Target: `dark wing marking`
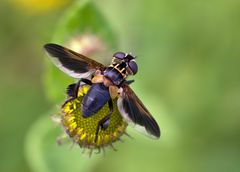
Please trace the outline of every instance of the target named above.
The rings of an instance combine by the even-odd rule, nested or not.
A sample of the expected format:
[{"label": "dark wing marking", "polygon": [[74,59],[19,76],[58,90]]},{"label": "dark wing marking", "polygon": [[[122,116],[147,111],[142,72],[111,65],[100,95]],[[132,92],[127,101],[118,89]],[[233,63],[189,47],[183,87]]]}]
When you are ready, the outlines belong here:
[{"label": "dark wing marking", "polygon": [[52,58],[51,58],[56,66],[60,68],[62,71],[75,78],[84,78],[88,76],[98,69],[105,67],[102,64],[95,61],[81,54],[75,52],[69,49],[56,44],[49,43],[49,44],[44,45],[44,48],[46,51]]},{"label": "dark wing marking", "polygon": [[150,134],[158,138],[160,137],[160,129],[157,123],[150,113],[146,108],[141,101],[136,95],[130,87],[126,84],[125,83],[122,87],[123,89],[121,93],[121,96],[118,101],[118,106],[119,110],[124,118],[128,120],[130,119],[133,123],[137,124],[145,128],[146,131]]}]

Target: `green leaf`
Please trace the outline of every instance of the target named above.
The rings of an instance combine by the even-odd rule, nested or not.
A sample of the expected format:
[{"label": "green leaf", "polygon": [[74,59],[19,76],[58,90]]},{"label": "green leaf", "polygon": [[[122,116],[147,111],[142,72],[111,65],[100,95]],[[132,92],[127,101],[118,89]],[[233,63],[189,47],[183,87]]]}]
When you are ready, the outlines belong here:
[{"label": "green leaf", "polygon": [[[95,5],[90,1],[81,2],[77,1],[74,5],[67,10],[59,22],[57,28],[54,33],[53,38],[51,42],[56,43],[61,45],[65,45],[73,39],[77,38],[74,40],[78,42],[77,37],[80,37],[84,35],[92,35],[99,39],[106,48],[104,49],[104,53],[96,55],[102,57],[107,57],[111,58],[112,49],[114,49],[117,47],[117,43],[116,39],[114,35],[115,35],[111,28],[99,11]],[[65,97],[64,93],[67,86],[73,82],[74,82],[74,79],[68,76],[57,68],[49,59],[46,63],[44,78],[44,83],[46,92],[48,97],[51,101],[56,102],[63,101]],[[104,63],[104,59],[99,59],[97,60]],[[109,52],[106,50],[111,50]]]}]

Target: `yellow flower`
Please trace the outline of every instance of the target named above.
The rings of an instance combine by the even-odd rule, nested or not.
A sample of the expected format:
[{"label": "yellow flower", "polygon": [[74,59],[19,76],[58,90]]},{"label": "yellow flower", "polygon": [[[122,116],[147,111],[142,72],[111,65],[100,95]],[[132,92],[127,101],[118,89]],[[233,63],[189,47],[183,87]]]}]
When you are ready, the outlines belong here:
[{"label": "yellow flower", "polygon": [[79,88],[78,98],[69,101],[62,106],[62,123],[64,127],[67,134],[72,138],[74,142],[79,143],[80,147],[92,149],[99,149],[109,145],[112,146],[112,143],[119,140],[122,135],[125,131],[127,124],[123,119],[118,110],[117,103],[117,99],[113,99],[113,112],[111,115],[109,125],[106,129],[100,129],[96,140],[96,131],[98,123],[103,118],[108,114],[109,110],[108,105],[104,105],[97,113],[90,117],[86,118],[82,117],[81,106],[82,99],[86,95],[88,91],[90,86],[84,85]]},{"label": "yellow flower", "polygon": [[41,13],[60,8],[66,5],[71,0],[13,0],[14,5],[18,7],[19,8],[31,13]]}]

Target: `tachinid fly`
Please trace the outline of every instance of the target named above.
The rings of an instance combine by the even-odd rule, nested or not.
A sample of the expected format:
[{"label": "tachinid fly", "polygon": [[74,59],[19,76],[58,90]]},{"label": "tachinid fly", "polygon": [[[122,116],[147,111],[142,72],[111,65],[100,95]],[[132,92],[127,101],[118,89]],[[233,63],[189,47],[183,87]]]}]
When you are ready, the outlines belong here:
[{"label": "tachinid fly", "polygon": [[[110,117],[113,111],[113,99],[118,98],[117,103],[118,109],[121,115],[127,122],[131,122],[144,128],[147,132],[149,134],[157,138],[160,138],[160,130],[158,125],[150,113],[129,86],[134,80],[126,80],[128,75],[134,75],[138,72],[138,67],[134,56],[121,52],[114,53],[110,66],[106,66],[83,55],[56,44],[49,43],[44,46],[45,49],[52,58],[57,67],[67,74],[80,80],[77,83],[69,85],[67,89],[67,95],[73,99],[77,98],[80,85],[81,82],[91,86],[88,92],[83,98],[81,105],[81,113],[84,118],[92,117],[96,113],[106,104],[108,104],[109,110],[105,117],[100,120],[97,127],[95,141],[97,141],[97,137],[100,129],[106,129],[108,126]],[[92,79],[86,79],[90,77]]]}]

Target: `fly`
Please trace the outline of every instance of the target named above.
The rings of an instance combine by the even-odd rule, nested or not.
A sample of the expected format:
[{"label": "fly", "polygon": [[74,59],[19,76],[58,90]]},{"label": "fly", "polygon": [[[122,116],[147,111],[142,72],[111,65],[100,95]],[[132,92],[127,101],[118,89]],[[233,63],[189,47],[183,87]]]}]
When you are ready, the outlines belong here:
[{"label": "fly", "polygon": [[[67,89],[67,93],[70,98],[64,103],[66,103],[71,99],[76,99],[78,95],[78,91],[81,82],[91,86],[87,94],[83,99],[81,104],[82,116],[86,118],[90,117],[98,112],[104,105],[108,103],[109,111],[98,123],[95,140],[96,141],[100,129],[106,129],[109,124],[109,120],[113,111],[113,99],[118,97],[117,103],[118,109],[121,115],[127,122],[131,122],[144,128],[147,132],[149,134],[158,138],[160,137],[160,128],[155,120],[147,109],[129,86],[134,80],[126,80],[129,75],[135,75],[138,71],[138,67],[134,56],[121,52],[116,52],[113,56],[111,64],[106,66],[74,51],[56,44],[49,43],[44,46],[45,49],[52,59],[57,67],[70,76],[79,79],[77,83],[69,85]],[[87,79],[90,75],[92,79]]]}]

